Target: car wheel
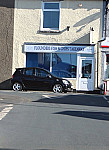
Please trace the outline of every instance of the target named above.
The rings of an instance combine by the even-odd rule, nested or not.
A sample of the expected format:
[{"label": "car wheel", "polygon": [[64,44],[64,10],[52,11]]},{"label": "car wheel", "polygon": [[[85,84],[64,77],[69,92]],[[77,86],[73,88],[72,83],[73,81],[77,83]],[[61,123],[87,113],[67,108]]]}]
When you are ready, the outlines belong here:
[{"label": "car wheel", "polygon": [[13,84],[13,90],[16,91],[21,91],[22,89],[22,85],[20,83],[16,82]]},{"label": "car wheel", "polygon": [[64,91],[64,93],[67,93],[67,91]]},{"label": "car wheel", "polygon": [[53,92],[56,93],[62,93],[63,90],[62,85],[58,84],[55,84],[53,87]]}]

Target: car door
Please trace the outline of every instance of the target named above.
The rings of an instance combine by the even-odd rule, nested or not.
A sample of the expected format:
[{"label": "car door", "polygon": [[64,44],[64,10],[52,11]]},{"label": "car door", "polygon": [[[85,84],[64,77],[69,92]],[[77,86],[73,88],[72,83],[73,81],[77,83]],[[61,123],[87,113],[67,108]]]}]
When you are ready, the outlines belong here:
[{"label": "car door", "polygon": [[24,74],[22,78],[22,81],[25,87],[30,89],[34,88],[34,68],[27,68],[26,70],[25,68]]},{"label": "car door", "polygon": [[35,73],[36,71],[35,76],[35,82],[34,80],[36,88],[41,89],[51,89],[52,86],[54,81],[52,76],[50,75],[52,74],[50,74],[44,70],[42,69],[38,69],[40,68],[34,70],[36,70]]}]

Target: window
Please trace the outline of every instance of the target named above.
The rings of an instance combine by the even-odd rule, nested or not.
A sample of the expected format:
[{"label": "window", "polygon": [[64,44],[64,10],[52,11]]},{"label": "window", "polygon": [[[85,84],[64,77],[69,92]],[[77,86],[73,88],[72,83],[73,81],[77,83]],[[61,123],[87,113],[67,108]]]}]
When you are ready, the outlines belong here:
[{"label": "window", "polygon": [[57,76],[67,78],[76,78],[76,74],[77,62],[77,55],[75,54],[64,54],[54,53],[52,56],[52,70],[53,74],[55,74]]},{"label": "window", "polygon": [[50,53],[26,53],[26,59],[27,59],[26,63],[26,67],[37,67],[44,68],[48,70],[50,70]]},{"label": "window", "polygon": [[44,30],[42,29],[47,30],[59,30],[59,26],[60,14],[60,3],[58,2],[42,2],[42,15],[43,13],[42,18],[41,29]]},{"label": "window", "polygon": [[106,69],[105,74],[105,78],[109,78],[109,54],[106,54]]},{"label": "window", "polygon": [[28,69],[30,70],[25,70],[25,74],[28,75],[33,75],[33,69]]},{"label": "window", "polygon": [[38,69],[35,68],[35,76],[36,76],[40,75],[38,73]]},{"label": "window", "polygon": [[23,69],[19,70],[18,68],[17,73],[18,75],[23,74],[24,74],[24,70]]},{"label": "window", "polygon": [[[43,68],[47,70],[52,72],[55,75],[59,77],[68,78],[76,78],[77,62],[77,54],[69,54],[63,53],[65,54],[59,53],[29,53],[25,54],[27,55],[27,60],[26,67],[38,67]],[[39,75],[39,71],[38,73],[36,69],[35,71],[35,75],[37,76],[38,75],[45,77],[47,76],[42,72],[41,71]]]},{"label": "window", "polygon": [[38,69],[40,70],[39,71],[38,76],[44,78],[48,76],[48,73],[43,70]]},{"label": "window", "polygon": [[92,60],[82,60],[82,78],[87,78],[91,79],[92,69]]}]

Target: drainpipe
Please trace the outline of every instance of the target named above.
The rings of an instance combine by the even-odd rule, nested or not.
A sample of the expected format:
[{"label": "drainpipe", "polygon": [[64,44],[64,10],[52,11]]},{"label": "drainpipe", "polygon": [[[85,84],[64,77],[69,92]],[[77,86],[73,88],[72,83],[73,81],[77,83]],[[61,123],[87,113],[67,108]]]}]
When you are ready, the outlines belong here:
[{"label": "drainpipe", "polygon": [[90,44],[94,43],[93,40],[93,31],[94,31],[93,27],[91,28],[90,26]]},{"label": "drainpipe", "polygon": [[107,24],[107,19],[108,5],[108,0],[104,1],[106,2],[105,10],[105,14],[103,15],[105,15],[104,22],[104,27],[103,38],[97,42],[97,88],[100,89],[101,89],[98,85],[98,68],[99,64],[98,66],[99,55],[99,51],[100,43],[104,41],[105,39],[106,41],[106,36],[107,32],[106,34]]}]

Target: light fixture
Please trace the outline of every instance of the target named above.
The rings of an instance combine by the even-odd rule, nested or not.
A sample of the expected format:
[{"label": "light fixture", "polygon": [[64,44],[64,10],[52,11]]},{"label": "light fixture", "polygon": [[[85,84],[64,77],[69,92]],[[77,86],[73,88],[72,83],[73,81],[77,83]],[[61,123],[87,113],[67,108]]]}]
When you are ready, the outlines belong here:
[{"label": "light fixture", "polygon": [[94,31],[93,27],[90,27],[90,31]]},{"label": "light fixture", "polygon": [[67,26],[67,31],[69,31],[70,27],[71,26]]}]

